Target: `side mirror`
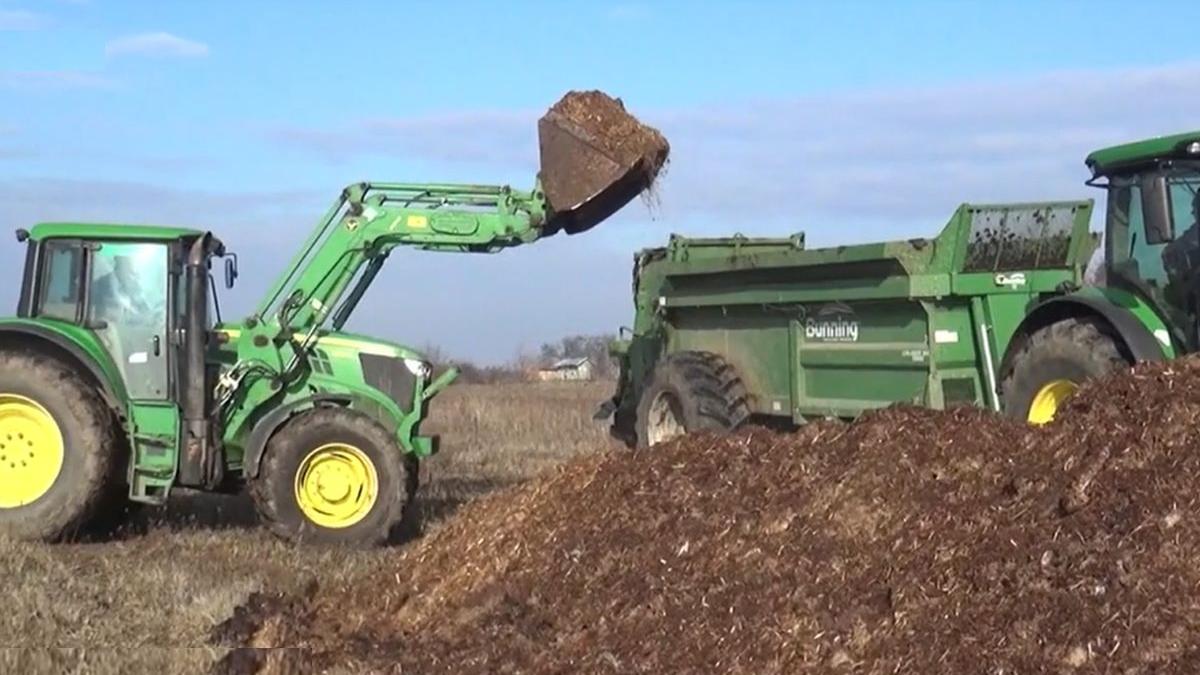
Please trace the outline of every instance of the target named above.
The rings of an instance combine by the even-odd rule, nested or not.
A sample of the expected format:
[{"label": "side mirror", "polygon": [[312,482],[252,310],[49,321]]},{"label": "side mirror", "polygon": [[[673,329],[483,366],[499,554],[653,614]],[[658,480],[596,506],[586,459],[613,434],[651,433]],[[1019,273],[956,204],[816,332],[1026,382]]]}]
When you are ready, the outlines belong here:
[{"label": "side mirror", "polygon": [[1161,175],[1156,175],[1144,181],[1142,187],[1142,202],[1146,231],[1147,243],[1153,245],[1165,243],[1174,240],[1172,208],[1170,194],[1165,177]]},{"label": "side mirror", "polygon": [[233,288],[236,280],[239,276],[237,259],[237,255],[233,253],[229,253],[224,259],[225,265],[224,269],[225,285],[227,289]]}]

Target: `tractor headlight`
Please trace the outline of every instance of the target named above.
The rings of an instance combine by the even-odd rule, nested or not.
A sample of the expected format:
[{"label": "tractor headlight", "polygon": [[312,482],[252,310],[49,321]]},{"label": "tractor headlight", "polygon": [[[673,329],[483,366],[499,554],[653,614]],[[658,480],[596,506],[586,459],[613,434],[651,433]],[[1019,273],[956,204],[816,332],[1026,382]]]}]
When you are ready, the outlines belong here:
[{"label": "tractor headlight", "polygon": [[417,359],[405,358],[403,361],[408,370],[413,374],[421,378],[426,378],[432,373],[432,366],[427,362]]}]

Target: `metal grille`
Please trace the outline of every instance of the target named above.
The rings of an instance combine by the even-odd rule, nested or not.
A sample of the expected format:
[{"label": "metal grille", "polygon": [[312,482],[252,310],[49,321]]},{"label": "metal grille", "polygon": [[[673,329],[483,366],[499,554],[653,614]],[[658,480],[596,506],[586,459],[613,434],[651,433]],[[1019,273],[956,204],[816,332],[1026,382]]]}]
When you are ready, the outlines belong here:
[{"label": "metal grille", "polygon": [[971,224],[964,270],[969,272],[1056,268],[1065,266],[1068,258],[1076,208],[1072,206],[1044,206],[1040,207],[1002,207],[970,210]]},{"label": "metal grille", "polygon": [[412,411],[416,381],[416,377],[405,365],[401,359],[370,354],[359,354],[360,362],[362,367],[364,382],[387,395],[405,412]]},{"label": "metal grille", "polygon": [[947,406],[954,404],[975,404],[977,396],[975,382],[970,378],[951,378],[942,381],[944,401]]},{"label": "metal grille", "polygon": [[332,375],[333,373],[331,360],[326,352],[320,349],[313,349],[310,354],[309,359],[310,366],[314,373],[328,375]]}]

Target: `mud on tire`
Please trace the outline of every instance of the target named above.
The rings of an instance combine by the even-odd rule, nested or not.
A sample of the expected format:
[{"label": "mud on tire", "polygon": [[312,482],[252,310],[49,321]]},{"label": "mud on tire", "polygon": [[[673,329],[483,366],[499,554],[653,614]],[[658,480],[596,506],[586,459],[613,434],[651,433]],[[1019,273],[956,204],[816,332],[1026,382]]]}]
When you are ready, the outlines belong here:
[{"label": "mud on tire", "polygon": [[1066,380],[1078,385],[1091,378],[1102,376],[1128,366],[1132,361],[1121,341],[1104,322],[1089,317],[1061,320],[1032,332],[1015,354],[1001,384],[1001,396],[1005,414],[1023,420],[1028,419],[1033,399],[1043,387],[1054,381]]},{"label": "mud on tire", "polygon": [[638,447],[649,447],[686,433],[704,430],[729,431],[743,423],[750,415],[747,391],[734,368],[721,357],[713,353],[689,351],[670,355],[659,361],[639,399],[635,427]]},{"label": "mud on tire", "polygon": [[[363,414],[342,408],[329,407],[310,410],[290,419],[268,442],[257,477],[249,480],[249,489],[261,521],[276,535],[295,542],[372,547],[385,543],[397,529],[403,519],[417,486],[417,467],[414,459],[407,456],[392,436],[379,424]],[[362,515],[335,526],[316,521],[301,505],[299,484],[302,470],[320,448],[339,445],[358,450],[373,469],[376,494]]]},{"label": "mud on tire", "polygon": [[[94,387],[58,361],[43,355],[21,351],[0,351],[0,394],[19,402],[31,402],[45,411],[54,422],[62,441],[62,464],[48,489],[29,504],[0,508],[0,534],[26,541],[55,541],[69,539],[81,534],[101,515],[100,510],[111,503],[110,497],[114,483],[123,484],[123,477],[116,475],[121,465],[114,416]],[[16,470],[20,460],[11,446],[0,451],[0,455]],[[25,452],[37,452],[37,445],[31,443],[23,447]]]}]

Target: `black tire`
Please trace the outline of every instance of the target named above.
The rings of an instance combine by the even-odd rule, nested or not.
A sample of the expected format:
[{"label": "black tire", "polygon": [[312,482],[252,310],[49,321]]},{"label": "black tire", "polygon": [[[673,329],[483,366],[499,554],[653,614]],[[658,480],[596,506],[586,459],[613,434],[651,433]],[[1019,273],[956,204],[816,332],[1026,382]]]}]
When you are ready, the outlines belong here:
[{"label": "black tire", "polygon": [[638,447],[650,447],[683,434],[705,430],[730,431],[742,424],[750,415],[747,391],[734,368],[717,354],[689,351],[669,355],[657,363],[639,400],[635,425]]},{"label": "black tire", "polygon": [[[24,541],[57,541],[77,537],[94,520],[110,495],[120,461],[114,418],[94,386],[78,377],[63,364],[47,356],[27,352],[3,351],[0,355],[0,395],[18,396],[36,403],[53,419],[62,438],[63,458],[62,465],[47,491],[28,504],[0,509],[0,534]],[[0,450],[0,461],[9,462],[9,469],[16,470],[17,466],[6,448]]]},{"label": "black tire", "polygon": [[102,540],[120,536],[131,531],[131,524],[145,508],[147,505],[129,500],[129,486],[126,481],[126,474],[119,472],[113,478],[114,487],[100,501],[95,514],[86,524],[86,533],[88,538]]},{"label": "black tire", "polygon": [[[386,543],[400,525],[417,486],[416,464],[382,426],[367,416],[347,409],[330,407],[310,410],[290,419],[268,442],[257,476],[249,481],[250,493],[262,522],[277,536],[296,542],[369,547]],[[343,526],[334,527],[314,521],[302,509],[297,497],[296,482],[305,459],[315,450],[329,444],[345,444],[358,449],[373,466],[377,482],[376,497],[357,521]]]},{"label": "black tire", "polygon": [[[127,438],[119,435],[112,440],[116,445],[114,462],[103,494],[92,517],[86,522],[86,532],[81,534],[92,540],[101,540],[110,539],[123,533],[146,505],[129,500],[130,488],[128,481],[130,463],[134,457]],[[112,425],[114,431],[118,429],[118,421],[114,419]]]},{"label": "black tire", "polygon": [[1003,408],[1005,414],[1018,419],[1030,420],[1030,410],[1034,399],[1042,389],[1053,382],[1065,380],[1078,386],[1088,379],[1102,376],[1126,367],[1132,362],[1127,353],[1122,342],[1105,323],[1091,318],[1063,319],[1036,330],[1025,339],[1014,356],[1001,385]]}]

